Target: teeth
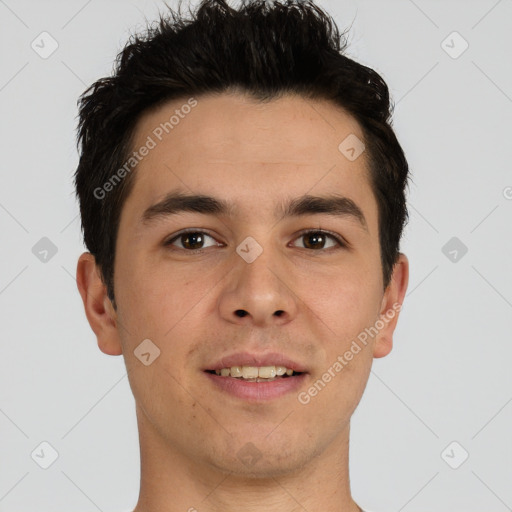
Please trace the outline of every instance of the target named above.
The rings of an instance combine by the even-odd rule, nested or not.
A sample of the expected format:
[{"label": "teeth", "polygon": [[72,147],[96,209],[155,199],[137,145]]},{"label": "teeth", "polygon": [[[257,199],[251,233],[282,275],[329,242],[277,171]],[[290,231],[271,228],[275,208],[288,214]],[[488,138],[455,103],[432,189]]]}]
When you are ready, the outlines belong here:
[{"label": "teeth", "polygon": [[272,378],[276,376],[276,367],[274,366],[268,366],[266,367],[260,367],[258,370],[258,377],[263,378]]},{"label": "teeth", "polygon": [[254,380],[265,379],[272,380],[276,377],[285,375],[290,376],[294,373],[294,371],[283,366],[266,366],[262,367],[246,366],[234,366],[230,368],[224,368],[215,370],[215,374],[225,377],[229,377],[242,378],[250,380]]},{"label": "teeth", "polygon": [[280,366],[276,366],[276,374],[279,376],[281,376],[285,374],[287,369],[285,368],[287,367]]},{"label": "teeth", "polygon": [[230,373],[231,377],[242,377],[242,367],[238,366],[233,366],[232,368],[231,366]]},{"label": "teeth", "polygon": [[242,377],[245,379],[257,378],[258,376],[258,367],[244,366],[242,368]]}]

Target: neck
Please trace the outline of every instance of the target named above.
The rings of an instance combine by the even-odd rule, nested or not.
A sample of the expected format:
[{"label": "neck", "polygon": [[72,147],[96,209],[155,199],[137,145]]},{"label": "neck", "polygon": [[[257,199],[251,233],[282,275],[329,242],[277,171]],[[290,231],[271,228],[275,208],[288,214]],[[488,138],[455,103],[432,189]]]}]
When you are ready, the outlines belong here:
[{"label": "neck", "polygon": [[143,413],[137,407],[141,462],[141,483],[138,503],[133,512],[237,512],[242,509],[246,512],[337,512],[357,512],[361,510],[351,497],[348,470],[349,424],[336,440],[319,453],[305,466],[284,474],[272,473],[254,478],[221,470],[206,462],[199,462],[186,456],[160,437]]}]

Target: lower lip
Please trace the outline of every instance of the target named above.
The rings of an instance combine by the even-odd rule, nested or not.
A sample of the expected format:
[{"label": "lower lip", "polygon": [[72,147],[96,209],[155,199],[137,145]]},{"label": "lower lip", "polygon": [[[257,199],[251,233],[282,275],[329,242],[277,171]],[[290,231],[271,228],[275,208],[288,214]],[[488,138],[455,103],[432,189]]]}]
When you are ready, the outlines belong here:
[{"label": "lower lip", "polygon": [[296,390],[301,387],[306,377],[307,373],[302,373],[296,376],[292,376],[284,378],[278,378],[269,382],[251,382],[245,381],[241,378],[225,377],[214,374],[208,372],[204,372],[214,385],[223,391],[242,399],[252,401],[266,401],[278,398]]}]

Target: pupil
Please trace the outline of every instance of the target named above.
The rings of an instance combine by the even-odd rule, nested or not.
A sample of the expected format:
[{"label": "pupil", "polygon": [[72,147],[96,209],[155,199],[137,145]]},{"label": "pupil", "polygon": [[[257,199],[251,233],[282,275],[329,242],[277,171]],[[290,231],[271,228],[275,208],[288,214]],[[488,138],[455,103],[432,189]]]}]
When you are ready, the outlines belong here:
[{"label": "pupil", "polygon": [[[200,233],[185,233],[183,236],[182,241],[185,240],[187,241],[183,243],[183,247],[187,247],[192,249],[196,249],[195,245],[197,244],[201,244],[203,243],[202,236]],[[194,246],[195,247],[190,247],[190,246]]]},{"label": "pupil", "polygon": [[[319,242],[323,246],[324,239],[324,235],[320,233],[313,233],[306,236],[307,241],[305,245],[307,246],[305,247],[309,247],[312,245],[318,244]],[[312,242],[312,243],[309,242],[313,241]]]}]

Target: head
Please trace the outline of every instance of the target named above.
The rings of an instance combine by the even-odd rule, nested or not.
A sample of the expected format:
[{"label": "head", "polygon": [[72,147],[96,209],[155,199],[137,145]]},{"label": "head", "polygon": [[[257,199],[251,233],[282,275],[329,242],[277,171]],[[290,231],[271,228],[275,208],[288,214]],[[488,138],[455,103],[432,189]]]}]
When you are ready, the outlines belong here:
[{"label": "head", "polygon": [[[119,55],[113,76],[98,80],[80,98],[79,144],[80,158],[75,180],[87,250],[78,263],[77,280],[91,325],[105,354],[124,354],[141,421],[163,441],[185,455],[226,471],[279,473],[310,461],[347,429],[349,420],[364,390],[373,358],[390,352],[393,332],[407,285],[409,265],[398,247],[407,216],[405,196],[409,167],[391,126],[391,106],[387,85],[377,73],[345,56],[346,42],[331,18],[312,2],[247,2],[237,10],[222,0],[205,0],[189,18],[171,10],[144,34],[135,35]],[[300,386],[292,393],[273,400],[241,401],[209,384],[211,372],[224,359],[238,352],[255,355],[283,354],[304,371]],[[251,441],[263,456],[259,469],[245,467],[236,453]],[[136,355],[142,341],[150,340],[145,350],[159,355],[147,366]],[[340,371],[334,365],[347,350],[354,354]],[[294,410],[293,420],[276,427],[287,410]],[[374,329],[376,322],[392,309],[383,328]],[[234,405],[240,406],[235,417],[222,420]],[[361,333],[373,327],[363,344]],[[320,379],[316,393],[307,391]]]}]

